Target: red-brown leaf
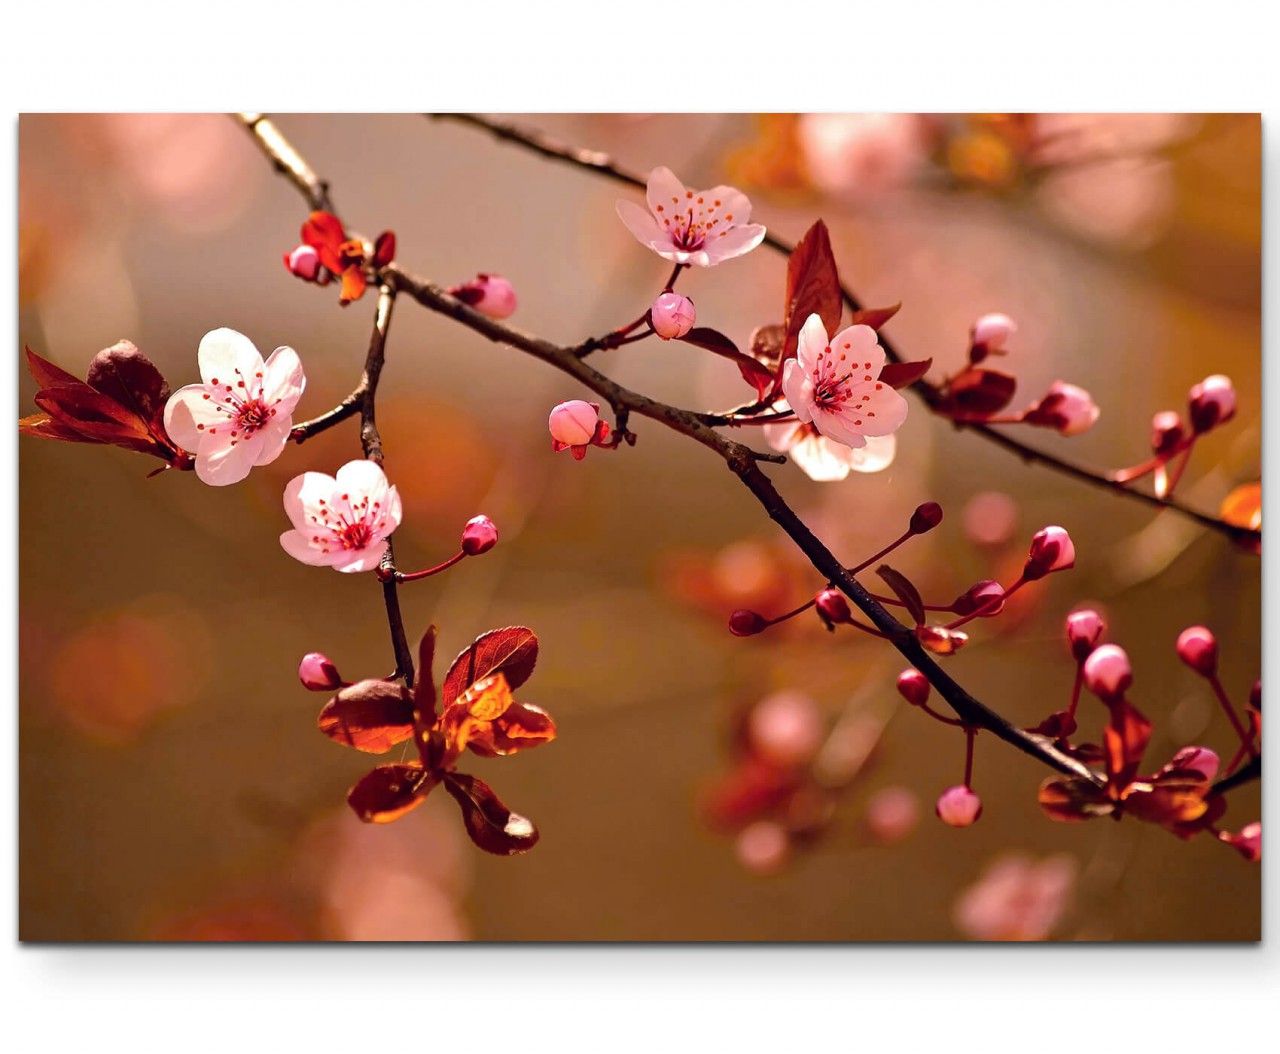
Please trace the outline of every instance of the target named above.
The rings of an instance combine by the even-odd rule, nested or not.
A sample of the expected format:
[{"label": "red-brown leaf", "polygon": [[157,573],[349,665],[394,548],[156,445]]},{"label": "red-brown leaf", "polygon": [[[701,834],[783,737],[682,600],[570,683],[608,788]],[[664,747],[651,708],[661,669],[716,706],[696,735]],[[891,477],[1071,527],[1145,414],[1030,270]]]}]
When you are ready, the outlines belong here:
[{"label": "red-brown leaf", "polygon": [[385,231],[377,237],[375,242],[372,262],[375,267],[383,267],[392,262],[396,251],[396,237],[393,231]]},{"label": "red-brown leaf", "polygon": [[983,417],[993,415],[1004,409],[1012,399],[1016,388],[1016,378],[1001,371],[983,368],[971,368],[964,371],[951,381],[948,387],[948,408],[953,412],[965,416]]},{"label": "red-brown leaf", "polygon": [[351,265],[341,272],[341,283],[339,303],[343,306],[361,298],[367,287],[367,280],[362,269],[359,265]]},{"label": "red-brown leaf", "polygon": [[1113,796],[1119,795],[1134,778],[1152,732],[1151,722],[1135,707],[1123,699],[1110,705],[1110,718],[1104,730],[1104,741],[1105,763]]},{"label": "red-brown leaf", "polygon": [[775,375],[756,359],[741,352],[729,338],[716,330],[704,327],[691,329],[681,340],[733,361],[737,366],[744,380],[755,389],[759,399],[763,399],[773,385]]},{"label": "red-brown leaf", "polygon": [[420,640],[418,652],[418,667],[414,690],[414,701],[421,725],[428,726],[436,717],[436,690],[433,671],[434,654],[437,636],[437,627],[431,624]]},{"label": "red-brown leaf", "polygon": [[1073,777],[1055,776],[1047,779],[1041,784],[1038,794],[1038,802],[1049,818],[1061,822],[1078,822],[1109,814],[1114,807],[1102,790],[1087,780]]},{"label": "red-brown leaf", "polygon": [[150,430],[167,439],[163,426],[163,411],[170,394],[169,385],[154,364],[129,341],[123,340],[97,354],[90,364],[87,379],[91,387],[108,396],[148,425]]},{"label": "red-brown leaf", "polygon": [[931,366],[932,358],[906,362],[890,362],[885,364],[880,373],[879,380],[895,389],[902,389],[915,383],[925,375]]},{"label": "red-brown leaf", "polygon": [[900,311],[902,304],[899,302],[891,306],[882,308],[862,308],[852,313],[850,325],[860,324],[867,325],[874,329],[878,330]]},{"label": "red-brown leaf", "polygon": [[819,220],[812,225],[790,255],[788,262],[785,309],[785,338],[782,357],[783,361],[796,355],[799,331],[810,314],[818,313],[830,337],[838,331],[842,309],[842,297],[837,269],[827,229],[823,221]]},{"label": "red-brown leaf", "polygon": [[912,582],[905,576],[888,565],[880,565],[876,571],[902,602],[917,625],[923,624],[925,620],[925,610],[921,596]]},{"label": "red-brown leaf", "polygon": [[525,627],[507,627],[490,631],[480,636],[457,656],[447,671],[441,689],[441,702],[447,707],[476,680],[499,671],[504,674],[511,689],[515,689],[527,681],[535,666],[538,652],[538,640],[533,631]]},{"label": "red-brown leaf", "polygon": [[336,741],[368,753],[383,753],[414,734],[412,697],[402,686],[393,682],[371,679],[359,682],[343,689],[328,702],[319,714],[318,723],[320,731]]},{"label": "red-brown leaf", "polygon": [[371,823],[389,823],[420,805],[437,781],[427,775],[421,766],[403,764],[381,765],[372,770],[350,789],[346,801],[361,820]]},{"label": "red-brown leaf", "polygon": [[337,217],[328,212],[316,211],[311,214],[302,226],[301,235],[302,241],[318,251],[323,265],[334,274],[340,274],[343,269],[339,248],[347,239],[342,223]]},{"label": "red-brown leaf", "polygon": [[81,380],[35,353],[28,346],[25,350],[29,371],[41,389],[61,385],[79,386],[85,384]]},{"label": "red-brown leaf", "polygon": [[498,855],[512,855],[528,851],[538,842],[539,834],[532,822],[509,809],[486,783],[470,775],[458,773],[447,773],[444,778],[446,789],[459,805],[468,834],[476,845],[485,851]]},{"label": "red-brown leaf", "polygon": [[551,716],[539,707],[518,702],[512,703],[501,715],[479,727],[472,733],[468,746],[476,753],[482,756],[506,756],[551,742],[556,736],[556,726]]}]

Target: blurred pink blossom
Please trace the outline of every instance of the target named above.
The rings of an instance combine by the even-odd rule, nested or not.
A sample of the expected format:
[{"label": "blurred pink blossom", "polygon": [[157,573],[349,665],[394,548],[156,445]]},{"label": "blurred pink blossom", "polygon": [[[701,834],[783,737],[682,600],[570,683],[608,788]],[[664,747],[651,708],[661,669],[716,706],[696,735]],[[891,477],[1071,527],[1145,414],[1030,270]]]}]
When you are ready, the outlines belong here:
[{"label": "blurred pink blossom", "polygon": [[919,117],[911,114],[879,113],[807,114],[800,117],[797,133],[810,180],[819,189],[829,194],[853,197],[865,197],[878,194],[910,181],[926,159],[926,146]]},{"label": "blurred pink blossom", "polygon": [[1072,857],[1058,853],[1039,862],[1020,855],[1003,857],[990,864],[977,881],[963,892],[954,905],[953,920],[960,931],[972,939],[991,941],[1034,941],[1047,939],[1066,911],[1075,886],[1077,867]]}]

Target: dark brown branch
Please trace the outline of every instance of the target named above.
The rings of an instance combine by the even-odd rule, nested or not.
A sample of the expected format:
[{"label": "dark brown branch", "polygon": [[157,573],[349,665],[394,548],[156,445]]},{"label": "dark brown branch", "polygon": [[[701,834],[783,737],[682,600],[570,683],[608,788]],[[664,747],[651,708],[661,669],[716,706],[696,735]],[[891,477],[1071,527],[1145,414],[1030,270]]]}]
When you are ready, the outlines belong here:
[{"label": "dark brown branch", "polygon": [[1234,773],[1216,782],[1212,787],[1210,793],[1214,795],[1222,794],[1253,780],[1261,778],[1261,756],[1256,756]]},{"label": "dark brown branch", "polygon": [[[1105,474],[1074,463],[1027,444],[997,428],[977,422],[960,422],[955,427],[973,432],[1030,464],[1039,464],[1078,481],[1159,509],[1168,509],[1240,543],[1257,543],[1261,532],[1234,524],[1192,508],[1173,498],[1161,498],[1114,481]],[[644,189],[647,183],[640,175],[621,166],[608,154],[574,147],[536,131],[524,129],[512,123],[481,114],[428,114],[433,118],[450,120],[487,131],[500,140],[517,145],[542,157],[594,172],[635,188]],[[922,378],[910,387],[935,412],[942,405],[943,393],[937,385]],[[788,255],[794,250],[794,244],[769,232],[763,243],[777,252]],[[862,310],[864,305],[846,284],[841,283],[842,297],[852,312]],[[903,356],[882,332],[880,342],[890,360],[903,362]],[[703,415],[703,422],[712,425],[731,424],[734,412],[720,415]],[[583,346],[588,353],[595,348]]]},{"label": "dark brown branch", "polygon": [[268,116],[258,113],[239,113],[232,116],[245,128],[254,139],[259,148],[280,174],[288,178],[306,199],[312,210],[334,211],[327,183],[320,179],[303,157],[279,131]]},{"label": "dark brown branch", "polygon": [[[385,358],[385,349],[396,293],[394,286],[385,283],[379,290],[376,312],[363,374],[357,390],[363,393],[359,404],[361,445],[366,458],[382,466],[384,462],[382,439],[376,423],[376,395]],[[394,559],[393,542],[389,537],[386,549],[378,569],[396,664],[395,676],[402,677],[408,687],[412,687],[414,675],[414,662],[407,638],[399,602],[397,575]]]}]

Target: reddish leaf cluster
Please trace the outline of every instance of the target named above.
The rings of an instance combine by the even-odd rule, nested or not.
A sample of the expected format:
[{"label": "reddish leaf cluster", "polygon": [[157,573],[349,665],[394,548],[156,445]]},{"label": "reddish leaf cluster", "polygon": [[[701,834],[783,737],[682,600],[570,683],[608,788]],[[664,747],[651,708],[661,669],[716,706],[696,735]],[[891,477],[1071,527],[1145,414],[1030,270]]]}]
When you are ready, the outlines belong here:
[{"label": "reddish leaf cluster", "polygon": [[40,387],[34,400],[43,412],[19,419],[20,433],[63,441],[113,445],[158,457],[172,467],[191,470],[194,463],[193,456],[179,447],[169,436],[164,425],[164,408],[170,394],[169,385],[153,363],[126,339],[96,354],[90,365],[86,383],[26,348],[28,369]]},{"label": "reddish leaf cluster", "polygon": [[364,822],[389,823],[421,804],[429,792],[441,783],[460,807],[467,832],[475,844],[489,853],[508,855],[525,852],[536,844],[540,835],[530,820],[510,810],[484,781],[455,769],[467,749],[482,757],[507,756],[554,740],[557,728],[549,715],[538,707],[516,701],[511,694],[531,676],[538,654],[537,636],[524,626],[498,629],[483,634],[453,660],[437,693],[432,667],[437,629],[430,627],[419,644],[419,680],[412,690],[397,681],[368,679],[343,688],[323,707],[318,720],[320,731],[336,741],[369,753],[382,753],[412,737],[420,759],[413,762],[380,765],[369,772],[348,793],[348,804]]},{"label": "reddish leaf cluster", "polygon": [[310,214],[302,227],[301,234],[302,242],[316,250],[326,271],[341,281],[340,302],[343,306],[362,297],[368,285],[368,269],[378,269],[386,266],[395,258],[396,240],[393,232],[385,231],[378,236],[372,247],[361,239],[349,236],[339,218],[330,212],[317,211]]},{"label": "reddish leaf cluster", "polygon": [[[779,396],[785,362],[796,357],[800,330],[811,313],[819,315],[828,334],[835,334],[841,327],[843,294],[828,231],[823,220],[817,220],[789,255],[786,282],[783,323],[759,326],[750,336],[750,356],[772,373],[767,390],[758,372],[742,368],[744,377],[757,388],[762,403]],[[881,372],[879,379],[898,390],[921,379],[931,365],[932,359],[902,363],[888,362]],[[900,303],[889,307],[861,309],[852,313],[849,325],[863,324],[877,330],[890,320],[901,307]]]}]

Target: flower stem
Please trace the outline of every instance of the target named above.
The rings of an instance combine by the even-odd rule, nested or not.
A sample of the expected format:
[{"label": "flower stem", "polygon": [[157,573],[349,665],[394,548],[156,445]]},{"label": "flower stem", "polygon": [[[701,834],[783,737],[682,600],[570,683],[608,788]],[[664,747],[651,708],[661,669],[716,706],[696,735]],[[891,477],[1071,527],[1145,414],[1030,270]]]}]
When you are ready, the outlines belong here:
[{"label": "flower stem", "polygon": [[[1257,757],[1257,750],[1254,744],[1252,735],[1246,731],[1239,718],[1217,675],[1212,673],[1207,678],[1224,712],[1240,740],[1242,748],[1252,757]],[[1232,767],[1237,763],[1233,762]]]},{"label": "flower stem", "polygon": [[411,572],[396,572],[395,580],[402,583],[424,579],[442,572],[453,566],[466,557],[466,552],[461,550],[453,556],[439,564],[419,571]]}]

